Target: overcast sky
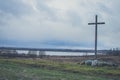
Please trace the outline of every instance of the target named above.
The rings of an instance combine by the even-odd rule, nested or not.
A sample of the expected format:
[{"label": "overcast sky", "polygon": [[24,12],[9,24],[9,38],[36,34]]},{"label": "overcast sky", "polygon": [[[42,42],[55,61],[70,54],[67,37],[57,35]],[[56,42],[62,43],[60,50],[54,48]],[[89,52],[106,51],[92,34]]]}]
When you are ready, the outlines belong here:
[{"label": "overcast sky", "polygon": [[108,48],[106,49],[120,47],[120,19],[119,21],[120,15],[120,0],[0,0],[0,46],[4,46],[29,47],[35,47],[40,48],[38,47],[44,48],[42,47],[49,48],[94,48],[94,27],[95,29],[94,25],[89,26],[88,23],[91,22],[95,22],[95,16],[97,13],[99,21],[105,22],[105,25],[99,25],[98,36],[98,48]]}]

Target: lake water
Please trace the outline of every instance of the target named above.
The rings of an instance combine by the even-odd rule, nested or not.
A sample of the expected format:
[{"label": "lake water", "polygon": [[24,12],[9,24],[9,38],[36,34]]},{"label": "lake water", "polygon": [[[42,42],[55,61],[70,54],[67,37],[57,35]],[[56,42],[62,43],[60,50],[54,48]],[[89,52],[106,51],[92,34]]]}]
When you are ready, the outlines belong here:
[{"label": "lake water", "polygon": [[64,56],[79,56],[90,55],[94,55],[94,53],[84,53],[72,52],[46,52],[47,55],[51,55]]},{"label": "lake water", "polygon": [[[45,54],[47,55],[51,55],[55,56],[53,55],[58,56],[81,56],[90,55],[94,55],[94,53],[85,53],[73,52],[52,52],[46,51]],[[19,53],[23,53],[27,54],[29,52],[27,51],[18,51]],[[39,53],[37,50],[37,55]]]}]

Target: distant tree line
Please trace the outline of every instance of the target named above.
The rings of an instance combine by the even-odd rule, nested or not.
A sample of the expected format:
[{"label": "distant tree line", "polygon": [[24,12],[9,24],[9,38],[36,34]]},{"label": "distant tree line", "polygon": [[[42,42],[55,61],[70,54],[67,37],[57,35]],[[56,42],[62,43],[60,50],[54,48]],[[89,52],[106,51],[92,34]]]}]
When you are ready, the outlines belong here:
[{"label": "distant tree line", "polygon": [[46,57],[46,55],[44,51],[39,51],[39,54],[36,53],[36,51],[29,51],[27,54],[23,53],[19,53],[15,50],[0,50],[0,55],[1,57],[12,58],[19,57],[23,58],[21,57],[26,58],[42,58]]},{"label": "distant tree line", "polygon": [[118,48],[114,48],[106,52],[106,55],[111,55],[116,56],[120,56],[120,49]]}]

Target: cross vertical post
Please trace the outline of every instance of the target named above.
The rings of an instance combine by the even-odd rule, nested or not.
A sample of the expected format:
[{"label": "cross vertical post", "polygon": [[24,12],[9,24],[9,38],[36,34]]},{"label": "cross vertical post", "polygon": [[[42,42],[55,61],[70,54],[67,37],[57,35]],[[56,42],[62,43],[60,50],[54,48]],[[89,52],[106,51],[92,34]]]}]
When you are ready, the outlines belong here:
[{"label": "cross vertical post", "polygon": [[97,14],[95,17],[95,24],[96,22],[95,27],[95,58],[97,58]]},{"label": "cross vertical post", "polygon": [[95,19],[95,23],[88,23],[88,25],[95,25],[95,59],[97,59],[97,35],[98,33],[97,32],[98,28],[97,30],[98,24],[105,24],[105,22],[98,22],[98,16],[96,14]]}]

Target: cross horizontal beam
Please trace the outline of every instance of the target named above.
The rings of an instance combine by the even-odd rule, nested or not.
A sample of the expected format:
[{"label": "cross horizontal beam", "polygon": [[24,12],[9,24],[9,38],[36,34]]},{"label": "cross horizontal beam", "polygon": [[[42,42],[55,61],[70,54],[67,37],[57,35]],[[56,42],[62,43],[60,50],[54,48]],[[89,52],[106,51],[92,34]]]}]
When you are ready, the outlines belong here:
[{"label": "cross horizontal beam", "polygon": [[[105,22],[98,22],[97,24],[105,24]],[[94,25],[97,23],[88,23],[88,25]]]}]

